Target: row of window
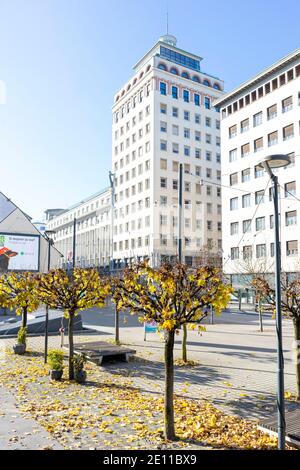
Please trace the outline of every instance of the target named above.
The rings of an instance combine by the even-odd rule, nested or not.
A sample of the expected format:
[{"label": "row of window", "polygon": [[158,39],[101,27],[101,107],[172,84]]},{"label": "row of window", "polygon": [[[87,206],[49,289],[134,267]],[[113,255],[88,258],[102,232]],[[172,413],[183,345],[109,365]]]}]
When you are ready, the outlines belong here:
[{"label": "row of window", "polygon": [[[168,160],[161,157],[160,162],[160,169],[163,170],[168,170]],[[196,165],[195,168],[195,172],[194,176],[198,176],[201,177],[202,175],[202,170],[201,166]],[[172,161],[172,171],[177,172],[178,172],[179,168],[179,162],[176,161]],[[187,174],[191,174],[191,165],[189,164],[184,164],[184,173]],[[212,169],[210,168],[205,168],[205,173],[207,177],[211,178],[212,176]],[[221,172],[220,170],[216,170],[216,176],[217,180],[221,180]]]},{"label": "row of window", "polygon": [[[292,210],[294,211],[289,211],[285,213],[285,226],[293,226],[297,224],[297,210]],[[266,216],[262,216],[255,219],[255,231],[262,231],[266,229]],[[242,233],[248,233],[252,231],[252,223],[251,219],[247,219],[242,221]],[[236,221],[230,224],[230,234],[235,235],[239,234],[239,225],[240,223]],[[274,215],[269,215],[269,228],[272,229],[274,228]]]},{"label": "row of window", "polygon": [[[284,191],[285,197],[289,197],[296,194],[296,180],[291,182],[285,183],[284,187]],[[261,204],[265,202],[265,194],[264,190],[259,190],[254,193],[255,199],[255,205]],[[242,195],[242,208],[246,208],[251,206],[252,194],[251,193]],[[230,211],[239,209],[239,197],[235,197],[230,199]],[[273,200],[272,199],[272,188],[269,188],[269,201]]]},{"label": "row of window", "polygon": [[[122,240],[118,242],[114,242],[114,251],[120,250],[118,251],[140,248],[144,246],[146,247],[150,245],[150,235],[143,237],[139,237],[130,239]],[[203,244],[202,238],[196,238],[192,240],[190,237],[184,237],[183,242],[185,247],[190,247],[193,245],[198,248],[202,248]],[[168,246],[168,236],[165,234],[160,234],[160,246]],[[207,238],[207,247],[212,250],[214,243],[212,238]],[[178,244],[178,239],[175,235],[172,239],[172,243],[175,248]],[[221,250],[222,248],[222,240],[218,238],[218,249]]]},{"label": "row of window", "polygon": [[[160,188],[165,189],[169,189],[168,180],[169,179],[165,177],[161,177],[160,180]],[[201,183],[195,183],[195,188],[196,194],[201,194],[202,192],[201,187]],[[212,196],[212,186],[208,185],[205,185],[206,190],[205,188],[206,194],[208,196]],[[192,187],[190,182],[184,182],[184,190],[188,192],[190,192]],[[178,180],[173,178],[172,183],[172,189],[177,190],[178,190]],[[218,186],[216,186],[216,195],[217,197],[221,197],[221,188]]]},{"label": "row of window", "polygon": [[[151,65],[148,65],[145,71],[141,71],[138,78],[137,76],[136,76],[131,83],[128,84],[126,90],[124,88],[122,91],[118,96],[117,94],[115,101],[117,102],[120,98],[124,96],[126,92],[128,92],[131,88],[133,86],[137,83],[137,81],[142,79],[144,75],[145,74],[149,72],[151,68]],[[145,87],[150,86],[150,82],[144,86],[147,86]],[[138,93],[139,95],[139,92]]]},{"label": "row of window", "polygon": [[[195,106],[199,106],[203,105],[205,109],[211,109],[211,98],[209,97],[204,97],[203,102],[201,102],[201,99],[200,94],[193,92],[193,93],[188,90],[184,89],[182,93],[182,98],[185,103],[190,103],[191,101],[193,102]],[[161,95],[166,96],[171,93],[172,98],[177,100],[180,96],[179,93],[179,89],[178,87],[173,85],[171,86],[169,92],[168,89],[167,83],[161,81],[159,90]]]},{"label": "row of window", "polygon": [[[293,109],[293,98],[294,97],[290,96],[281,101],[281,108],[283,114]],[[253,127],[257,127],[263,123],[263,112],[261,111],[253,115],[252,120]],[[267,108],[266,113],[267,111],[267,119],[268,121],[276,117],[277,117],[277,103]],[[248,118],[240,122],[239,129],[241,134],[247,132],[250,128],[250,119]],[[230,140],[238,135],[238,125],[236,124],[229,127],[228,131]],[[300,91],[298,97],[298,103],[300,106]]]},{"label": "row of window", "polygon": [[[190,247],[190,249],[193,245],[195,248],[202,248],[203,244],[202,239],[197,237],[192,239],[191,237],[183,237],[183,245],[186,247]],[[168,236],[165,234],[160,234],[160,245],[163,246],[167,246],[168,244]],[[212,238],[207,238],[207,241],[206,246],[209,250],[214,248],[214,242]],[[173,236],[171,240],[174,248],[178,245],[178,238],[177,236]],[[218,250],[222,250],[222,241],[223,240],[219,239],[217,240]]]},{"label": "row of window", "polygon": [[138,182],[137,185],[135,184],[130,187],[132,188],[126,188],[125,190],[121,190],[120,192],[115,194],[115,203],[120,202],[125,198],[129,198],[127,197],[133,196],[149,189],[150,189],[150,178],[147,178],[144,182],[142,181]]},{"label": "row of window", "polygon": [[121,219],[126,215],[132,214],[136,213],[137,209],[139,211],[141,210],[150,208],[150,197],[146,197],[146,198],[138,200],[137,202],[133,202],[130,204],[128,204],[124,207],[120,207],[119,209],[115,209],[114,214],[115,219],[121,218],[119,219]]},{"label": "row of window", "polygon": [[[286,256],[298,256],[298,240],[291,240],[286,242],[285,246]],[[255,247],[255,252],[256,258],[263,258],[267,257],[267,244],[257,244]],[[253,256],[253,245],[245,245],[242,249],[242,259],[245,260],[251,259]],[[230,255],[231,260],[238,260],[240,257],[240,247],[232,247]],[[274,257],[274,243],[270,243],[270,247],[269,256]]]},{"label": "row of window", "polygon": [[[294,137],[294,125],[293,123],[286,126],[282,128],[282,141],[286,141]],[[272,132],[267,135],[267,143],[268,147],[270,147],[279,144],[279,134],[277,130]],[[264,137],[260,137],[253,141],[253,152],[256,153],[263,150],[264,146]],[[240,154],[241,158],[249,156],[251,152],[250,142],[243,144],[240,148]],[[229,151],[229,162],[237,161],[238,157],[238,152],[237,147]],[[300,127],[300,121],[299,123],[299,129]]]},{"label": "row of window", "polygon": [[[169,150],[168,147],[168,142],[164,140],[160,140],[160,149],[162,152],[166,152]],[[189,157],[191,156],[192,150],[190,146],[184,145],[183,148],[183,155]],[[178,143],[171,143],[172,145],[172,153],[178,155],[180,152],[180,148]],[[197,147],[193,149],[194,157],[197,159],[201,159],[201,149]],[[205,152],[205,157],[206,161],[212,161],[212,152],[207,150]],[[216,156],[216,162],[219,163],[221,162],[221,155],[217,153]]]},{"label": "row of window", "polygon": [[[166,121],[160,121],[160,128],[161,132],[168,132],[168,125]],[[179,127],[178,125],[172,124],[172,134],[175,135],[179,136]],[[212,127],[212,120],[211,118],[206,116],[204,122],[206,127]],[[219,120],[215,120],[215,127],[218,131],[220,128],[220,122]],[[200,120],[200,115],[195,115],[195,123],[200,124],[201,118]],[[186,137],[186,134],[190,133],[190,129],[188,128],[184,128],[184,137]]]},{"label": "row of window", "polygon": [[[144,117],[148,117],[150,114],[150,109],[151,111],[150,105],[147,105],[144,110],[139,111],[139,113],[126,122],[125,125],[121,125],[119,129],[115,130],[115,141],[120,136],[118,135],[123,136],[125,132],[129,132],[131,128],[136,127],[134,126],[138,123],[136,122],[142,122]],[[147,130],[147,126],[145,130],[146,132]]]},{"label": "row of window", "polygon": [[236,101],[232,104],[227,106],[222,109],[222,119],[229,115],[237,111],[265,96],[271,92],[288,83],[295,78],[300,76],[300,64],[293,68],[268,82],[263,86],[259,87],[255,90]]},{"label": "row of window", "polygon": [[[245,168],[247,169],[243,169],[240,173],[240,180],[241,183],[248,182],[251,180],[252,174],[251,176],[252,170],[251,168]],[[256,165],[255,167],[254,165],[254,178],[256,179],[264,176],[265,175],[265,171],[264,170],[260,165]],[[233,186],[239,183],[239,173],[237,172],[236,172],[229,175],[229,182],[230,186]],[[291,159],[291,163],[287,168],[294,166],[295,162],[295,155],[294,153],[288,155]]]},{"label": "row of window", "polygon": [[[171,117],[178,118],[180,117],[180,112],[178,107],[176,107],[172,106]],[[160,113],[166,115],[168,114],[168,108],[167,104],[163,103],[160,103]],[[184,120],[189,121],[191,120],[191,116],[192,114],[189,110],[184,110],[183,112],[183,116]],[[201,115],[197,113],[193,114],[194,118],[194,122],[197,124],[201,124]],[[220,121],[216,119],[216,128],[220,130]],[[207,121],[205,116],[205,122],[207,123],[210,121]]]}]

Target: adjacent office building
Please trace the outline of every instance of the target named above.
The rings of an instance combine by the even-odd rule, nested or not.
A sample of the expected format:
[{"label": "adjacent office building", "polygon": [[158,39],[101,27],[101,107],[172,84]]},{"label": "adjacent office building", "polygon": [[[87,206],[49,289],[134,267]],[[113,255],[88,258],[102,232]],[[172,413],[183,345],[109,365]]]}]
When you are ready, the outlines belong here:
[{"label": "adjacent office building", "polygon": [[183,205],[182,224],[183,260],[189,264],[196,263],[202,251],[208,250],[213,253],[221,253],[221,190],[220,115],[213,102],[222,96],[223,81],[202,71],[201,57],[177,48],[175,36],[165,35],[134,65],[134,74],[115,95],[113,109],[112,142],[112,169],[114,176],[113,249],[114,265],[119,268],[133,260],[149,259],[153,266],[164,260],[176,258],[178,239],[178,177],[179,165],[183,164]]},{"label": "adjacent office building", "polygon": [[223,256],[223,265],[225,273],[231,276],[233,284],[237,286],[245,284],[246,275],[256,272],[274,273],[274,222],[271,183],[267,174],[258,165],[263,158],[272,154],[288,154],[292,162],[288,167],[277,170],[280,186],[280,225],[282,268],[287,273],[299,272],[299,231],[298,218],[300,198],[300,65],[300,48],[258,74],[218,100],[216,104],[220,107],[221,115],[222,165]]},{"label": "adjacent office building", "polygon": [[69,208],[65,210],[59,209],[53,214],[53,210],[47,210],[46,214],[48,218],[47,229],[55,232],[53,238],[56,247],[63,256],[60,261],[60,266],[66,268],[72,265],[74,253],[73,251],[74,229],[75,223],[75,260],[76,266],[83,267],[89,267],[108,268],[110,264],[111,254],[111,189],[107,188],[99,192],[90,196]]}]

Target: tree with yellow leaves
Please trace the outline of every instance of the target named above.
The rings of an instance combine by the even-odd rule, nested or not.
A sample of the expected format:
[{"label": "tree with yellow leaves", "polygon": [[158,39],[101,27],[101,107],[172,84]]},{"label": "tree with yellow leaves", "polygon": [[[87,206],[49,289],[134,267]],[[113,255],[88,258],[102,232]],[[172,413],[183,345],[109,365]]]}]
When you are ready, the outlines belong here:
[{"label": "tree with yellow leaves", "polygon": [[[281,277],[281,308],[285,317],[292,320],[294,329],[295,351],[296,379],[296,386],[297,400],[300,400],[300,278],[295,278],[289,282],[287,277],[284,273]],[[275,289],[271,286],[265,278],[257,276],[253,279],[252,283],[257,295],[272,307],[275,312],[276,304]]]},{"label": "tree with yellow leaves", "polygon": [[34,273],[28,272],[23,272],[21,273],[10,273],[6,275],[2,275],[0,278],[0,302],[3,307],[7,307],[11,309],[15,309],[17,315],[22,315],[22,327],[26,328],[27,324],[27,315],[37,309],[40,302],[38,294],[38,282],[37,277]]},{"label": "tree with yellow leaves", "polygon": [[147,263],[133,265],[125,270],[123,278],[113,280],[113,298],[118,309],[123,308],[129,309],[132,314],[137,314],[143,322],[156,322],[159,330],[164,332],[165,342],[164,352],[165,368],[165,400],[164,413],[165,421],[164,432],[165,438],[171,440],[175,438],[173,393],[174,395],[174,345],[175,333],[181,326],[191,322],[200,322],[207,316],[206,307],[211,304],[218,313],[228,305],[230,299],[231,287],[224,284],[218,268],[201,266],[193,270],[182,264],[171,265],[165,264],[158,269],[151,268]]},{"label": "tree with yellow leaves", "polygon": [[96,306],[102,308],[110,291],[110,286],[104,278],[100,278],[99,273],[95,270],[87,270],[79,268],[75,268],[69,272],[59,269],[53,270],[40,276],[39,285],[39,291],[40,299],[51,308],[63,310],[65,316],[68,320],[69,359],[69,379],[74,380],[74,366],[73,362],[74,354],[74,343],[73,336],[74,318],[81,310],[88,309]]}]

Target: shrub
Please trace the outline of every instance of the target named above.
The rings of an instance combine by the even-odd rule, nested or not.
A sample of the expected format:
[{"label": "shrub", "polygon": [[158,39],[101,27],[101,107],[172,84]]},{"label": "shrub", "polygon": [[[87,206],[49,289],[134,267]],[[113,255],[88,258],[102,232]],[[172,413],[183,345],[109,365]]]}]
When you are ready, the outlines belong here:
[{"label": "shrub", "polygon": [[77,354],[79,355],[75,355],[73,361],[74,371],[76,372],[80,372],[83,370],[84,366],[84,365],[87,361],[87,359],[85,355],[83,354]]},{"label": "shrub", "polygon": [[17,338],[17,342],[18,344],[22,344],[26,345],[27,329],[27,327],[20,327],[18,333]]},{"label": "shrub", "polygon": [[64,356],[63,351],[59,350],[50,350],[48,353],[48,362],[51,369],[54,370],[60,371],[63,370],[63,360]]}]

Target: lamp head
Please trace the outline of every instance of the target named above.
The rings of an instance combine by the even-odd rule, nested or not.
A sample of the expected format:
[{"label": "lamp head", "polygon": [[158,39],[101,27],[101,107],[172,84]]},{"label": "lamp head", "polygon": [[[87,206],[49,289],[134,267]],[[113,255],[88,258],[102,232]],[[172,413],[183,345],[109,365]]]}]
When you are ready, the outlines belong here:
[{"label": "lamp head", "polygon": [[261,168],[266,169],[267,167],[271,170],[288,166],[291,162],[291,160],[289,156],[284,154],[273,154],[275,155],[270,155],[265,157],[258,165]]}]

